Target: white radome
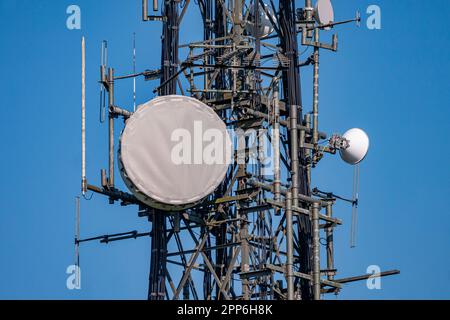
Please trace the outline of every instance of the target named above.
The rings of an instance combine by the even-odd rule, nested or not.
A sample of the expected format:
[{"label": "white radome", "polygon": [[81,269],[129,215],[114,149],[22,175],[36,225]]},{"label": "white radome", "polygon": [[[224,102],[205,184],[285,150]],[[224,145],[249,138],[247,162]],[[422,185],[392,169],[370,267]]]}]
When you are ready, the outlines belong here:
[{"label": "white radome", "polygon": [[[138,200],[152,207],[170,211],[186,209],[200,202],[214,191],[224,179],[230,162],[231,140],[225,124],[217,114],[207,105],[196,99],[185,96],[170,95],[156,98],[138,107],[137,111],[127,120],[125,128],[121,135],[118,156],[119,169],[124,182],[128,188]],[[211,161],[210,153],[216,155],[209,147],[213,141],[221,140],[217,153],[222,159],[218,161]]]},{"label": "white radome", "polygon": [[340,154],[341,158],[346,162],[352,165],[355,165],[361,162],[366,156],[368,152],[369,146],[369,138],[367,134],[362,130],[358,128],[353,128],[344,133],[343,137],[349,141],[349,147],[346,149],[341,149]]},{"label": "white radome", "polygon": [[[332,4],[330,0],[317,0],[314,10],[314,15],[317,22],[322,25],[326,25],[334,22],[334,12]],[[330,30],[331,28],[326,26],[325,30]]]}]

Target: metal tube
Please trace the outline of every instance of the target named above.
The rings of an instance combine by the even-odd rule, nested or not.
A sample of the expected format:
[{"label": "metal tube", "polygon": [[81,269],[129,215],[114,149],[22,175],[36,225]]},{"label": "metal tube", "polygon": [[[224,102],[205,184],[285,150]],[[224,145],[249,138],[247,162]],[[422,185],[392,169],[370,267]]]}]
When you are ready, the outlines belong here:
[{"label": "metal tube", "polygon": [[306,134],[305,136],[305,131],[304,129],[300,129],[299,140],[299,148],[304,148],[305,146],[305,140]]},{"label": "metal tube", "polygon": [[[305,124],[308,130],[311,130],[311,116],[308,112],[306,115],[305,113]],[[309,162],[306,166],[307,173],[308,185],[311,185],[311,165]],[[311,150],[306,150],[306,154],[311,158]]]},{"label": "metal tube", "polygon": [[276,81],[274,85],[273,102],[274,111],[273,126],[272,128],[273,132],[272,144],[273,144],[274,173],[274,198],[276,202],[280,200],[281,173],[280,172],[280,131],[279,133],[280,125],[279,120],[279,116],[280,109],[279,111],[278,81]]},{"label": "metal tube", "polygon": [[321,291],[320,274],[320,236],[319,231],[320,233],[319,226],[319,203],[312,203],[312,217],[313,239],[313,288],[314,300],[320,300]]},{"label": "metal tube", "polygon": [[[248,237],[248,215],[244,211],[238,210],[238,218],[240,218],[239,232],[239,236],[241,243],[241,272],[246,272],[250,271],[249,265],[250,261],[250,255]],[[251,293],[249,281],[248,279],[242,279],[242,295],[244,300],[250,300]],[[238,191],[246,188],[245,184],[244,179],[239,179],[238,184]],[[246,167],[246,163],[238,165],[242,167],[244,171]],[[248,146],[248,142],[244,141],[246,149]],[[243,203],[239,202],[239,207],[243,206]]]},{"label": "metal tube", "polygon": [[319,49],[318,45],[319,39],[319,30],[317,27],[315,30],[314,40],[316,44],[314,48],[314,53],[313,58],[314,62],[313,83],[313,137],[312,142],[315,146],[317,144],[319,139],[318,128],[318,123],[319,91]]},{"label": "metal tube", "polygon": [[[347,283],[357,281],[365,280],[370,278],[374,276],[374,274],[369,274],[365,275],[352,277],[336,280],[337,283]],[[387,271],[379,273],[378,276],[381,277],[387,276],[400,274],[400,271],[398,270],[389,270],[391,271]]]},{"label": "metal tube", "polygon": [[[314,13],[314,9],[312,6],[312,0],[305,0],[305,4],[306,20],[308,23],[308,25],[314,25],[314,21],[313,17]],[[308,29],[307,32],[307,36],[310,37],[312,36],[312,31]]]},{"label": "metal tube", "polygon": [[149,20],[148,15],[148,0],[142,0],[142,17],[143,21],[147,21]]},{"label": "metal tube", "polygon": [[[326,238],[327,260],[328,280],[332,281],[334,278],[334,272],[330,270],[334,270],[334,252],[333,231],[333,227],[328,227],[330,228],[326,228]],[[332,203],[329,203],[326,208],[326,216],[330,218],[332,218]]]},{"label": "metal tube", "polygon": [[127,110],[114,106],[111,108],[111,112],[116,116],[116,115],[124,117],[126,119],[130,117],[133,113]]},{"label": "metal tube", "polygon": [[107,188],[108,184],[107,178],[106,171],[105,169],[101,169],[101,185],[103,188]]},{"label": "metal tube", "polygon": [[294,206],[298,206],[299,183],[298,178],[298,170],[299,166],[298,155],[298,138],[297,119],[298,109],[297,111],[298,105],[290,105],[290,126],[289,131],[290,129],[291,147],[290,153],[291,161],[291,170],[292,196],[292,203]]},{"label": "metal tube", "polygon": [[121,200],[123,205],[124,204],[139,204],[139,202],[135,197],[134,195],[124,192],[117,190],[109,190],[88,184],[87,189],[96,193],[102,194],[116,201]]},{"label": "metal tube", "polygon": [[108,101],[109,109],[109,177],[108,184],[110,188],[114,188],[114,68],[109,68],[108,72],[109,94],[109,103]]},{"label": "metal tube", "polygon": [[305,6],[306,16],[306,20],[308,21],[312,20],[313,11],[312,4],[312,0],[305,0]]},{"label": "metal tube", "polygon": [[293,229],[292,206],[292,193],[288,192],[286,196],[286,249],[287,253],[286,264],[286,270],[287,292],[287,300],[294,300],[294,286],[293,263]]},{"label": "metal tube", "polygon": [[86,111],[85,98],[85,90],[86,86],[85,77],[86,62],[85,57],[85,39],[83,35],[82,40],[82,45],[81,43],[82,49],[82,111],[81,109],[82,117],[81,115],[82,121],[81,127],[82,143],[82,184],[81,188],[82,190],[82,194],[85,195],[87,189],[86,170],[86,148],[85,144],[86,138],[86,114],[85,109]]}]

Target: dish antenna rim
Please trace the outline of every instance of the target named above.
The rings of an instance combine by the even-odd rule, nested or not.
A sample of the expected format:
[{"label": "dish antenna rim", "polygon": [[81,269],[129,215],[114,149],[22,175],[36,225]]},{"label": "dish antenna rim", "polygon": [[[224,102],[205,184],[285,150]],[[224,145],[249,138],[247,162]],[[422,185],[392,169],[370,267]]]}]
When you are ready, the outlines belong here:
[{"label": "dish antenna rim", "polygon": [[347,148],[339,150],[340,156],[343,161],[351,165],[356,165],[362,162],[366,157],[368,153],[370,145],[370,139],[367,133],[363,129],[359,128],[351,128],[341,136],[349,142],[349,146]]}]

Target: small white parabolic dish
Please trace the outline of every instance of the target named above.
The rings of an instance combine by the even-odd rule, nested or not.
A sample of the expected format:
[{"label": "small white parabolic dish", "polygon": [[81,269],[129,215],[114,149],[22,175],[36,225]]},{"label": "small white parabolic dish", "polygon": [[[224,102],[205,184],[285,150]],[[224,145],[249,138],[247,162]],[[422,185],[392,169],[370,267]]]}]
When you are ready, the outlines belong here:
[{"label": "small white parabolic dish", "polygon": [[[330,0],[317,0],[314,11],[314,15],[317,22],[321,25],[326,25],[334,22],[334,12],[332,4]],[[326,27],[328,28],[324,28],[327,30],[331,29],[330,27]]]},{"label": "small white parabolic dish", "polygon": [[351,165],[355,165],[359,163],[364,159],[368,152],[369,146],[369,138],[367,134],[362,130],[358,128],[353,128],[344,133],[343,138],[347,139],[349,143],[349,147],[345,149],[340,149],[340,155],[343,160]]},{"label": "small white parabolic dish", "polygon": [[136,198],[149,206],[169,211],[186,209],[198,203],[214,191],[223,180],[227,171],[230,161],[232,144],[225,124],[221,119],[210,107],[196,99],[185,96],[170,95],[156,98],[138,107],[137,111],[128,119],[121,136],[118,157],[120,173],[126,185]]}]

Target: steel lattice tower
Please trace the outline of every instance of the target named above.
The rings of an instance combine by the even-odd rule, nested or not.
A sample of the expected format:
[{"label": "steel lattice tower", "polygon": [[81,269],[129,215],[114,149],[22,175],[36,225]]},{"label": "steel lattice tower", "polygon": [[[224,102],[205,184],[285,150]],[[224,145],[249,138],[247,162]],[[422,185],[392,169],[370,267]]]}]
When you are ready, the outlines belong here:
[{"label": "steel lattice tower", "polygon": [[[306,0],[304,8],[296,8],[294,1],[280,0],[277,6],[272,0],[265,5],[262,0],[199,0],[192,4],[190,0],[166,0],[160,9],[156,0],[153,4],[154,10],[162,15],[149,15],[148,1],[143,0],[143,20],[162,22],[161,68],[118,78],[114,76],[114,69],[101,65],[101,81],[108,94],[109,134],[109,174],[102,170],[102,187],[96,187],[83,180],[83,191],[89,190],[109,196],[110,202],[120,201],[124,205],[138,205],[140,217],[147,217],[152,226],[151,232],[143,234],[133,232],[81,240],[77,237],[76,244],[91,240],[112,241],[147,236],[151,238],[151,255],[148,300],[175,299],[299,299],[306,300],[319,299],[323,293],[337,293],[344,283],[367,278],[368,275],[346,279],[335,279],[333,231],[342,221],[333,216],[333,205],[339,197],[311,187],[311,172],[325,153],[335,154],[343,140],[334,136],[327,141],[327,135],[318,129],[318,91],[319,49],[337,51],[337,36],[330,45],[319,42],[319,33],[335,25],[360,19],[322,25],[313,16],[312,0]],[[189,95],[207,104],[220,116],[230,129],[255,132],[255,136],[245,136],[236,143],[244,143],[244,148],[238,150],[223,182],[206,200],[190,209],[174,212],[167,212],[152,208],[140,202],[131,194],[118,190],[114,185],[114,120],[119,117],[127,119],[132,113],[114,104],[114,85],[120,79],[143,76],[148,80],[160,80],[155,92],[160,96],[174,94]],[[179,33],[187,10],[197,10],[201,13],[204,32],[202,40],[180,45]],[[314,68],[314,88],[312,109],[304,105],[302,100],[300,74],[301,69],[309,66]],[[269,141],[273,168],[270,175],[265,174],[265,140]],[[305,61],[299,61],[299,46],[312,47],[315,53]],[[258,32],[262,19],[268,19],[274,31],[268,35]],[[326,238],[326,262],[320,263],[320,233]],[[393,271],[381,274],[386,275],[398,272]]]}]

